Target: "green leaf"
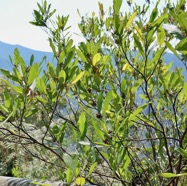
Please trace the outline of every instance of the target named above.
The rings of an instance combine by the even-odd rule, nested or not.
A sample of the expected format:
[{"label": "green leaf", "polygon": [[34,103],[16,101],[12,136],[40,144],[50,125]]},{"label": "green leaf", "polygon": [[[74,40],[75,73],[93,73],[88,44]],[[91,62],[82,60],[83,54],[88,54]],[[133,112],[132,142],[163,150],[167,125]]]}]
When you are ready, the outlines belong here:
[{"label": "green leaf", "polygon": [[9,112],[7,108],[2,104],[0,104],[0,107],[1,111],[9,113],[7,112]]},{"label": "green leaf", "polygon": [[34,108],[36,109],[32,109],[25,113],[25,118],[27,118],[33,115],[37,112],[38,112],[38,109]]},{"label": "green leaf", "polygon": [[85,113],[83,111],[80,116],[78,121],[80,133],[81,133],[81,140],[83,140],[85,138],[87,130],[86,119]]},{"label": "green leaf", "polygon": [[131,162],[131,160],[128,155],[127,153],[124,158],[125,162],[123,168],[125,170],[127,170],[128,167]]},{"label": "green leaf", "polygon": [[182,39],[176,46],[175,49],[179,51],[181,53],[185,55],[187,54],[187,38]]},{"label": "green leaf", "polygon": [[76,178],[76,182],[75,180],[77,186],[83,186],[85,183],[86,182],[84,177],[80,177]]},{"label": "green leaf", "polygon": [[82,71],[71,84],[73,85],[74,84],[82,78],[85,73],[85,71]]},{"label": "green leaf", "polygon": [[25,63],[23,59],[20,55],[19,50],[16,48],[14,51],[14,63],[17,67],[19,63],[20,64],[22,68],[22,71],[24,67],[25,68],[26,67]]},{"label": "green leaf", "polygon": [[113,0],[113,6],[114,12],[115,14],[119,14],[122,3],[122,0]]},{"label": "green leaf", "polygon": [[52,15],[56,12],[56,9],[54,9],[51,13],[50,11],[49,18],[53,16]]},{"label": "green leaf", "polygon": [[148,103],[146,103],[142,105],[135,110],[129,117],[129,121],[130,121],[134,118],[139,114],[147,107]]},{"label": "green leaf", "polygon": [[92,164],[89,170],[89,172],[87,176],[88,178],[92,173],[95,168],[96,168],[97,164],[97,162],[94,162],[96,163]]},{"label": "green leaf", "polygon": [[94,67],[101,59],[101,57],[100,53],[96,53],[93,58],[92,64],[93,64]]},{"label": "green leaf", "polygon": [[56,50],[55,45],[50,37],[49,40],[50,46],[52,50],[55,57],[57,56],[57,54]]},{"label": "green leaf", "polygon": [[150,17],[149,22],[153,22],[156,18],[158,14],[158,8],[156,6],[152,11]]},{"label": "green leaf", "polygon": [[81,50],[77,49],[76,51],[78,55],[78,57],[80,57],[82,61],[87,62],[87,59]]},{"label": "green leaf", "polygon": [[157,40],[160,47],[164,45],[163,44],[165,43],[165,32],[162,26],[159,26],[158,30],[157,31]]},{"label": "green leaf", "polygon": [[0,69],[0,72],[6,77],[12,80],[16,80],[17,78],[10,73],[10,71],[4,69]]},{"label": "green leaf", "polygon": [[39,96],[34,97],[43,104],[47,104],[47,100],[46,100],[43,98]]},{"label": "green leaf", "polygon": [[28,85],[30,86],[33,82],[39,75],[39,68],[38,63],[34,63],[31,67],[28,75]]},{"label": "green leaf", "polygon": [[152,27],[159,26],[164,20],[168,18],[168,14],[166,13],[164,14],[157,19],[152,23],[151,24]]},{"label": "green leaf", "polygon": [[66,180],[68,185],[70,185],[71,182],[73,178],[73,176],[72,172],[70,168],[69,167],[66,171]]},{"label": "green leaf", "polygon": [[142,31],[143,30],[138,27],[139,26],[134,25],[134,27],[136,30],[138,35],[141,40],[142,43],[146,42],[144,40],[144,35]]},{"label": "green leaf", "polygon": [[171,9],[170,13],[172,17],[173,16],[175,20],[178,24],[179,24],[182,29],[187,30],[187,26],[186,19],[187,13],[181,10],[177,11],[177,14],[174,9]]},{"label": "green leaf", "polygon": [[160,173],[159,176],[167,178],[177,177],[177,174],[171,173]]},{"label": "green leaf", "polygon": [[102,130],[101,131],[99,124],[98,126],[98,122],[97,122],[93,120],[92,119],[92,124],[96,132],[96,136],[97,134],[102,140],[106,139],[104,138],[104,134]]},{"label": "green leaf", "polygon": [[187,81],[184,85],[183,89],[184,89],[185,98],[187,101]]},{"label": "green leaf", "polygon": [[15,110],[13,110],[6,119],[2,122],[0,124],[2,126],[10,119],[13,114],[14,116]]},{"label": "green leaf", "polygon": [[103,100],[103,94],[104,93],[100,92],[97,98],[97,109],[100,114],[102,106]]},{"label": "green leaf", "polygon": [[187,174],[187,173],[176,174],[174,173],[160,173],[159,176],[167,178],[171,178],[175,177],[186,176]]},{"label": "green leaf", "polygon": [[78,163],[78,159],[76,155],[72,156],[69,155],[65,153],[63,155],[63,159],[66,164],[69,169],[70,167],[70,169],[73,173],[76,169],[77,163]]},{"label": "green leaf", "polygon": [[167,48],[171,50],[176,56],[177,58],[181,60],[181,59],[179,55],[175,49],[173,47],[168,41],[165,41]]},{"label": "green leaf", "polygon": [[128,21],[125,27],[126,29],[127,30],[128,30],[133,21],[137,14],[137,12],[134,12],[128,20]]},{"label": "green leaf", "polygon": [[72,61],[70,60],[72,60],[74,56],[74,52],[72,51],[68,53],[65,63],[68,63]]},{"label": "green leaf", "polygon": [[48,93],[46,91],[46,85],[44,81],[44,78],[39,78],[37,81],[37,86],[38,90],[42,93],[46,93],[44,94]]},{"label": "green leaf", "polygon": [[141,39],[134,33],[133,35],[134,41],[139,50],[139,51],[143,57],[145,55],[144,52],[144,50],[140,41]]},{"label": "green leaf", "polygon": [[179,147],[177,148],[179,149],[177,149],[183,157],[187,159],[187,151],[186,151],[183,149]]},{"label": "green leaf", "polygon": [[63,70],[61,70],[59,74],[59,78],[58,76],[59,80],[60,85],[61,84],[64,84],[66,80],[66,72]]},{"label": "green leaf", "polygon": [[34,55],[32,54],[30,58],[30,66],[32,66],[34,61]]},{"label": "green leaf", "polygon": [[4,81],[11,89],[18,93],[23,95],[23,88],[20,86],[14,86],[10,83],[8,81]]},{"label": "green leaf", "polygon": [[65,57],[65,51],[63,49],[60,53],[59,58],[59,64],[60,64],[64,61]]},{"label": "green leaf", "polygon": [[115,96],[114,91],[109,91],[111,92],[108,92],[104,101],[103,106],[102,112],[104,115],[105,112],[110,110],[111,106],[110,107],[110,102],[113,98]]},{"label": "green leaf", "polygon": [[47,65],[48,67],[49,74],[53,79],[54,80],[56,75],[55,70],[53,64],[49,62]]}]

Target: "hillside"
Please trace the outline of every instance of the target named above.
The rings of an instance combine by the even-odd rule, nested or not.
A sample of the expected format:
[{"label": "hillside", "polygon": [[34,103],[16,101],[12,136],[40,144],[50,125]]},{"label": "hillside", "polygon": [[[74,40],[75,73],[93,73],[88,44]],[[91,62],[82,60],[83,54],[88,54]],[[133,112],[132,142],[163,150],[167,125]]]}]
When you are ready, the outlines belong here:
[{"label": "hillside", "polygon": [[14,49],[17,48],[18,48],[20,53],[24,60],[28,63],[30,61],[30,57],[33,53],[35,61],[36,62],[40,62],[45,55],[48,62],[49,61],[53,61],[53,54],[50,52],[46,52],[33,50],[19,45],[13,45],[5,43],[0,41],[0,68],[5,68],[3,69],[11,70],[10,62],[9,58],[9,54],[12,58],[13,57]]},{"label": "hillside", "polygon": [[[29,63],[30,57],[33,53],[35,61],[36,62],[40,62],[45,55],[46,57],[46,61],[50,61],[50,62],[54,61],[53,56],[54,55],[50,52],[47,52],[34,50],[18,45],[13,45],[5,43],[0,41],[0,68],[11,70],[9,55],[13,57],[14,49],[17,48],[18,48],[21,55],[26,62]],[[183,64],[174,54],[170,53],[166,53],[165,56],[165,62],[168,63],[173,62],[173,67],[184,68],[184,66]],[[187,81],[187,74],[184,73],[185,78]]]}]

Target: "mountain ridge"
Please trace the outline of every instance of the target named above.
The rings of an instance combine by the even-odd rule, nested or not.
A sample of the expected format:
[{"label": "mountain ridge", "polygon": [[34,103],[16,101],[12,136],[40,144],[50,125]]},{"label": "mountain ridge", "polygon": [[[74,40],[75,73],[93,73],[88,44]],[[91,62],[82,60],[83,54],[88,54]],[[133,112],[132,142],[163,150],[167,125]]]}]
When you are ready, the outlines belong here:
[{"label": "mountain ridge", "polygon": [[14,44],[10,44],[0,41],[0,68],[6,69],[7,70],[11,70],[11,68],[9,56],[13,57],[14,55],[14,50],[17,48],[19,51],[21,56],[27,64],[28,63],[29,63],[31,55],[34,55],[34,61],[37,62],[41,62],[44,56],[46,56],[46,60],[49,61],[54,61],[53,53],[51,52],[40,51],[31,49],[17,44],[13,45]]},{"label": "mountain ridge", "polygon": [[[28,65],[32,54],[34,55],[34,62],[41,62],[44,56],[46,56],[46,61],[54,62],[55,60],[52,52],[48,52],[36,50],[31,49],[17,44],[16,45],[5,43],[1,41],[0,42],[0,68],[7,69],[5,70],[10,70],[12,69],[10,61],[9,56],[13,57],[15,48],[18,48],[19,51],[21,56],[25,61]],[[166,64],[172,62],[173,62],[172,70],[176,67],[185,69],[184,68],[184,64],[173,54],[168,52],[164,56],[164,61]],[[183,74],[185,78],[186,81],[187,79],[187,72],[186,74],[183,70]]]}]

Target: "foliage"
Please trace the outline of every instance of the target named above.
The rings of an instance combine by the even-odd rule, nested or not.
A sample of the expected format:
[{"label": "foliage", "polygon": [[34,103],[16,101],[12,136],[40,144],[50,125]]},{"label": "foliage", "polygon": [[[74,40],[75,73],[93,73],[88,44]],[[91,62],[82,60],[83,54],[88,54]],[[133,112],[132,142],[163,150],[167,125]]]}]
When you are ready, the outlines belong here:
[{"label": "foliage", "polygon": [[[45,63],[45,60],[40,63],[36,63],[32,55],[29,66],[24,61],[16,48],[11,62],[14,67],[12,72],[1,69],[1,73],[6,77],[4,81],[11,91],[4,90],[2,102],[0,106],[0,128],[6,140],[14,139],[10,142],[20,144],[22,150],[31,154],[31,158],[37,158],[53,167],[49,168],[57,172],[57,179],[63,179],[69,184],[73,182],[82,186],[84,182],[99,185],[171,185],[175,186],[185,184],[187,150],[187,129],[186,125],[187,119],[187,84],[183,75],[187,68],[182,69],[176,68],[172,71],[172,65],[175,66],[175,62],[164,62],[164,54],[170,50],[177,56],[186,68],[186,43],[187,25],[185,7],[185,1],[181,0],[175,5],[168,1],[166,7],[159,11],[159,0],[153,9],[149,8],[149,1],[142,6],[134,5],[129,1],[130,12],[121,12],[122,1],[114,0],[113,5],[106,15],[103,4],[99,3],[99,17],[93,13],[91,17],[81,16],[81,21],[78,26],[85,40],[76,47],[68,32],[69,27],[67,27],[68,16],[57,16],[56,21],[50,19],[56,10],[50,10],[51,6],[45,0],[42,5],[38,4],[39,10],[34,10],[34,19],[31,23],[42,28],[48,33],[50,44],[57,64],[51,62]],[[177,32],[172,32],[171,28],[176,28]],[[174,38],[177,43],[174,47],[173,45]],[[168,24],[173,26],[168,28]]]}]

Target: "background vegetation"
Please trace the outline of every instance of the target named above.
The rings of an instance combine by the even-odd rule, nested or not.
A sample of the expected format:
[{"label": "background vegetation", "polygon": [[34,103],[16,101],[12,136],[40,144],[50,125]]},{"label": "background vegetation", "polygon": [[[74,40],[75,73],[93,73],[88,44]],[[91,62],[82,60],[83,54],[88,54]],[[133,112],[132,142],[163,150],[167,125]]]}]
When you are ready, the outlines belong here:
[{"label": "background vegetation", "polygon": [[[186,0],[179,0],[176,4],[172,4],[168,0],[165,7],[159,9],[159,0],[151,9],[150,1],[146,1],[144,5],[139,6],[128,1],[130,12],[121,12],[122,0],[114,0],[113,5],[108,12],[104,10],[104,5],[99,2],[99,16],[93,13],[91,17],[80,15],[81,21],[78,25],[84,39],[78,46],[74,45],[67,28],[68,16],[57,16],[55,20],[51,18],[55,12],[45,1],[38,5],[38,10],[34,10],[34,19],[31,24],[41,27],[48,35],[50,45],[54,55],[54,62],[46,62],[44,57],[43,62],[36,63],[32,55],[28,65],[20,55],[16,48],[12,60],[13,72],[1,69],[3,75],[1,91],[0,120],[0,131],[1,145],[5,150],[0,153],[2,164],[6,156],[8,158],[2,174],[12,174],[19,177],[27,177],[40,179],[63,180],[70,184],[74,182],[78,185],[83,185],[87,183],[98,185],[170,185],[174,186],[186,184],[186,168],[187,152],[186,148],[187,132],[187,84],[182,73],[186,73],[187,14],[185,10]],[[169,51],[173,52],[185,66],[181,69],[175,67],[175,61],[169,63],[164,61],[164,54]]]}]

